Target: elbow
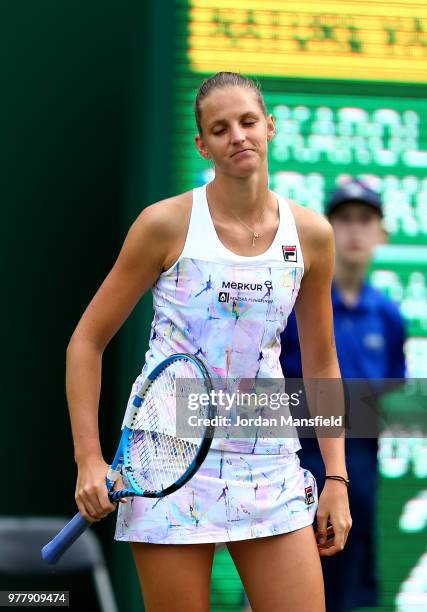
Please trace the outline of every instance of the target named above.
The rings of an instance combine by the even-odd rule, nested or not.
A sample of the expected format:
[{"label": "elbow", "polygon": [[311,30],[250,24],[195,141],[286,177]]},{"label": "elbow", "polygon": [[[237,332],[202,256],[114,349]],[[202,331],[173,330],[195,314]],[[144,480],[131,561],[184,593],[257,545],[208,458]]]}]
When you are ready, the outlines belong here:
[{"label": "elbow", "polygon": [[76,351],[79,352],[83,349],[90,350],[95,350],[101,357],[105,348],[95,341],[75,331],[71,337],[66,348],[66,355],[67,359],[75,353]]},{"label": "elbow", "polygon": [[74,351],[74,350],[84,339],[76,332],[78,331],[74,331],[74,332],[70,338],[67,346],[66,351],[67,356]]},{"label": "elbow", "polygon": [[338,361],[336,355],[325,356],[316,358],[302,359],[302,369],[304,378],[340,378],[341,375]]}]

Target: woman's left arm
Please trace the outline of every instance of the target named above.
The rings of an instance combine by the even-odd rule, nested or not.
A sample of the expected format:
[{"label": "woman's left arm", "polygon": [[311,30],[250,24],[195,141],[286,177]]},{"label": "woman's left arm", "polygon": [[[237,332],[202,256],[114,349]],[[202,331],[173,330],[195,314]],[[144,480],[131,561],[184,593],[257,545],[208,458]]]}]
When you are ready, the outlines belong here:
[{"label": "woman's left arm", "polygon": [[[303,373],[310,409],[325,417],[335,414],[344,414],[344,397],[340,380],[341,376],[337,358],[334,336],[331,291],[335,255],[333,230],[328,221],[316,213],[304,210],[304,229],[301,233],[305,265],[305,272],[295,306],[300,343]],[[327,479],[320,496],[317,517],[318,530],[316,534],[320,556],[331,556],[343,549],[352,523],[349,507],[347,488],[344,482]],[[326,437],[322,428],[316,427],[319,445],[327,475],[336,475],[347,478],[344,431],[337,437]],[[314,390],[314,397],[308,390]],[[333,526],[328,529],[328,521]]]}]

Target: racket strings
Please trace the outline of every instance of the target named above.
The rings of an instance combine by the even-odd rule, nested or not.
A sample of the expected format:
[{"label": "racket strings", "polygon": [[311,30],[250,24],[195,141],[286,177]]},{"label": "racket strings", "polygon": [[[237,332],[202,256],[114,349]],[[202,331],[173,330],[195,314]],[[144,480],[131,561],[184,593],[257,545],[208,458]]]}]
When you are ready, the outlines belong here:
[{"label": "racket strings", "polygon": [[132,436],[129,447],[129,456],[125,463],[128,476],[134,486],[146,491],[160,491],[176,482],[188,469],[196,457],[201,441],[201,434],[195,432],[195,438],[191,440],[176,436],[177,406],[177,397],[187,397],[193,379],[201,380],[201,375],[198,369],[190,362],[182,360],[175,362],[164,370],[153,382],[148,389],[134,422]]},{"label": "racket strings", "polygon": [[139,439],[134,441],[134,447],[138,447],[138,460],[142,469],[138,471],[138,481],[141,488],[153,490],[161,490],[172,484],[178,480],[191,464],[197,454],[198,446],[187,442],[182,443],[177,443],[177,439],[166,434],[157,434],[154,432],[141,432]]}]

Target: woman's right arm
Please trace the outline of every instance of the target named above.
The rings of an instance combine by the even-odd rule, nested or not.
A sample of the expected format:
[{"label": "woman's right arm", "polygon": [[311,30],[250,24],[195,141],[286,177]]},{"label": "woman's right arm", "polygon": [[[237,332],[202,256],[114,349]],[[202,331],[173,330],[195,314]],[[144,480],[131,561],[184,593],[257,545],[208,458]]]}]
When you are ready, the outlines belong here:
[{"label": "woman's right arm", "polygon": [[103,458],[99,439],[98,412],[101,384],[101,373],[102,355],[108,343],[128,317],[144,293],[155,283],[161,272],[171,250],[171,246],[177,242],[176,224],[172,225],[171,213],[175,207],[161,202],[145,209],[130,228],[116,262],[83,314],[70,340],[66,354],[66,390],[74,444],[74,455],[78,470],[75,498],[79,510],[85,519],[91,522],[99,520],[115,509],[108,497],[105,481],[108,465]]}]

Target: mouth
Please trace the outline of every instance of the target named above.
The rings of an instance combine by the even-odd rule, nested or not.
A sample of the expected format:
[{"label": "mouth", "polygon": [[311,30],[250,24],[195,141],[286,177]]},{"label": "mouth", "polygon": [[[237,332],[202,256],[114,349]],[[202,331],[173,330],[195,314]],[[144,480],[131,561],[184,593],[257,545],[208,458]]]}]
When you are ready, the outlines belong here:
[{"label": "mouth", "polygon": [[229,157],[233,157],[240,154],[251,151],[252,151],[253,153],[254,149],[248,148],[247,149],[243,149],[235,152]]}]

